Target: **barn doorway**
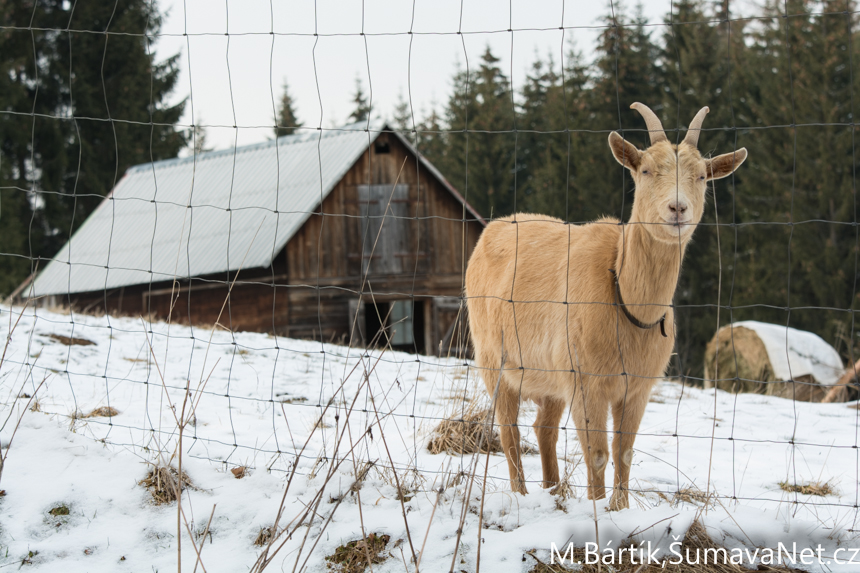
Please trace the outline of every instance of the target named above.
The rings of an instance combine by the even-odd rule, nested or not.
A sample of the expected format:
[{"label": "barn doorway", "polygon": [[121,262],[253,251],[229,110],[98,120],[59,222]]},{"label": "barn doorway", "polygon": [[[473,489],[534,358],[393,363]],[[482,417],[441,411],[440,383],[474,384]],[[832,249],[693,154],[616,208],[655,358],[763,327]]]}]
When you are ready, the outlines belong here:
[{"label": "barn doorway", "polygon": [[358,332],[352,339],[356,342],[361,341],[363,345],[381,348],[390,343],[392,349],[400,351],[421,353],[425,352],[424,327],[424,301],[415,301],[411,299],[382,301],[368,301],[362,300],[360,304],[353,304],[358,316],[354,317]]}]

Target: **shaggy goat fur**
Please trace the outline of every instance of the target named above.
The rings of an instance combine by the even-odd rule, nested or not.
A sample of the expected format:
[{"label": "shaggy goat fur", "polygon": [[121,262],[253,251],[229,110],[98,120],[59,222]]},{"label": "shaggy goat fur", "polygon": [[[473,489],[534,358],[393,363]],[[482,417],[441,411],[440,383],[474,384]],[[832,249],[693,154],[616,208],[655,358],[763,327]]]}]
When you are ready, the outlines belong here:
[{"label": "shaggy goat fur", "polygon": [[[584,225],[571,225],[547,216],[522,213],[496,220],[486,227],[471,257],[466,274],[466,293],[476,362],[491,396],[495,396],[496,422],[500,425],[502,447],[508,461],[512,490],[526,494],[517,421],[520,399],[529,399],[539,405],[535,429],[542,460],[543,487],[552,487],[560,482],[556,451],[559,421],[569,406],[584,453],[588,476],[588,498],[605,498],[604,472],[609,458],[607,420],[611,408],[613,421],[614,492],[610,501],[610,510],[628,507],[627,490],[635,436],[654,383],[665,373],[675,341],[674,313],[671,305],[684,252],[705,208],[706,181],[730,175],[746,158],[746,149],[704,160],[697,149],[698,136],[707,108],[703,108],[692,122],[685,140],[676,146],[668,141],[658,119],[645,105],[631,105],[645,117],[653,144],[646,151],[639,150],[613,131],[608,140],[615,158],[631,172],[637,190],[628,224],[609,217]],[[615,274],[624,307],[617,303]],[[660,319],[664,318],[665,335],[661,334]],[[637,327],[623,311],[641,323]]]}]

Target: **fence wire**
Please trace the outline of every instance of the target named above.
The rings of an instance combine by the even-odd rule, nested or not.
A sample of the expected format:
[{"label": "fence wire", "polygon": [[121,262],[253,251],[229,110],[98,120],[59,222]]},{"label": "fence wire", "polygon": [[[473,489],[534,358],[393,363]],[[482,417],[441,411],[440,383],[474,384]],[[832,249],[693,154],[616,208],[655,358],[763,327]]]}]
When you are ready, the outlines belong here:
[{"label": "fence wire", "polygon": [[[227,4],[226,61],[233,125],[156,120],[161,102],[151,98],[160,71],[149,69],[149,122],[112,113],[104,70],[115,38],[139,38],[153,59],[152,45],[168,37],[185,39],[187,77],[205,72],[191,41],[215,32],[164,33],[148,19],[143,29],[75,28],[75,3],[33,4],[27,25],[3,17],[0,34],[8,46],[26,36],[29,53],[4,72],[12,82],[21,73],[32,97],[0,108],[5,148],[0,150],[1,218],[14,221],[20,214],[6,206],[22,199],[32,212],[26,249],[1,254],[9,270],[23,259],[30,268],[0,310],[7,335],[2,361],[4,408],[27,420],[46,413],[115,452],[131,452],[152,467],[182,467],[183,458],[236,474],[269,472],[289,491],[302,478],[301,508],[274,508],[254,571],[264,570],[283,546],[298,569],[324,560],[317,546],[345,499],[358,497],[354,536],[366,539],[375,530],[373,493],[362,498],[362,483],[375,479],[395,491],[407,570],[419,570],[437,505],[450,505],[447,538],[434,540],[448,560],[464,554],[471,569],[480,569],[483,529],[517,530],[484,512],[484,500],[513,487],[504,452],[505,431],[522,430],[523,486],[533,493],[550,484],[564,512],[591,507],[594,524],[614,491],[607,482],[603,499],[589,501],[590,446],[579,437],[602,434],[613,443],[626,433],[605,425],[609,402],[600,417],[573,389],[623,387],[622,416],[630,388],[653,385],[635,443],[629,490],[633,508],[747,506],[813,519],[854,539],[860,504],[860,418],[854,385],[858,248],[853,53],[858,14],[852,3],[795,4],[786,0],[774,15],[733,15],[681,21],[674,2],[664,23],[632,22],[611,3],[605,25],[571,24],[561,2],[559,27],[518,27],[511,3],[507,29],[468,30],[450,31],[424,31],[410,30],[365,30],[363,2],[360,31],[331,33],[315,29],[299,32],[267,31],[230,32],[231,4]],[[665,223],[628,221],[634,181],[620,164],[603,174],[613,195],[583,208],[584,148],[611,160],[605,139],[613,131],[640,145],[649,133],[625,114],[632,103],[626,34],[655,31],[670,39],[657,55],[677,102],[657,105],[670,144],[685,138],[690,90],[701,108],[715,93],[687,83],[682,31],[693,26],[726,29],[720,88],[730,122],[701,128],[702,156],[751,149],[736,176],[708,185],[704,215],[691,245],[677,241],[681,286],[670,303],[646,301],[628,305],[630,311],[677,317],[667,328],[676,343],[665,374],[647,376],[609,369],[583,370],[580,342],[608,325],[541,322],[522,325],[516,317],[602,308],[612,310],[614,347],[599,350],[634,362],[655,347],[626,343],[628,324],[618,300],[558,300],[543,288],[557,273],[567,284],[584,269],[569,268],[578,224],[608,238]],[[269,93],[273,115],[280,113],[273,65],[278,38],[313,37],[311,60],[321,110],[318,45],[334,37],[360,38],[365,49],[366,115],[348,126],[332,126],[324,115],[308,125],[250,125],[239,122],[231,72],[230,42],[238,37],[271,37]],[[840,112],[816,121],[795,109],[796,98],[809,98],[808,70],[793,63],[795,30],[818,19],[844,28],[849,79],[839,94],[824,85],[817,97]],[[445,37],[460,37],[462,115],[433,126],[413,102],[412,43]],[[739,40],[763,50],[763,29],[782,25],[783,70],[787,75],[786,122],[751,124],[733,53]],[[533,126],[525,120],[523,86],[515,86],[515,44],[524,33],[560,34],[557,93],[563,101],[564,124]],[[485,206],[489,142],[502,141],[513,154],[497,166],[509,188],[491,190],[514,220],[516,241],[489,268],[512,267],[513,284],[472,296],[466,287],[467,264],[480,234],[509,221]],[[735,371],[721,375],[719,330],[738,319],[781,317],[788,379],[748,376],[735,328],[728,336]],[[73,141],[67,146],[112,148],[117,166],[103,193],[76,190],[85,170],[78,162],[73,184],[43,178],[52,149],[41,129],[62,123]],[[404,126],[381,120],[369,39],[408,36],[407,113]],[[846,403],[815,404],[834,386],[790,371],[798,363],[789,328],[808,326],[840,350]],[[466,36],[509,36],[508,91],[491,104],[513,123],[505,129],[486,124],[483,107],[470,104],[488,66],[467,48]],[[74,77],[73,37],[104,40],[100,85],[54,85],[40,51],[50,38],[68,38],[68,78]],[[512,309],[514,330],[502,334],[501,367],[477,358],[468,325],[476,301]],[[536,150],[531,141],[562,135],[555,168],[564,174],[561,185],[541,191],[560,216],[550,221],[522,213],[540,202],[524,165]],[[607,38],[609,70],[589,75],[572,94],[571,36],[587,30]],[[568,236],[557,266],[530,277],[521,270],[545,249],[519,242],[530,225],[556,225]],[[798,247],[798,233],[822,226],[850,234],[851,275],[814,245]],[[149,129],[149,164],[120,170],[119,142],[129,128]],[[547,429],[535,421],[557,392],[534,390],[534,380],[569,380],[561,422]],[[781,132],[792,172],[749,176],[743,171],[767,172],[760,135]],[[822,191],[832,173],[851,172],[838,183],[851,199],[842,210],[832,202],[812,214],[797,202]],[[596,125],[580,95],[608,78],[613,85],[612,114]],[[559,432],[559,483],[545,484],[539,449],[546,429]],[[156,129],[188,133],[190,152],[177,161],[154,154]],[[514,424],[498,423],[499,401],[481,383],[516,379]],[[838,131],[851,142],[827,164],[805,155],[812,140]],[[233,146],[215,152],[195,148],[204,129],[232,129]],[[86,89],[104,98],[106,116],[77,115],[74,96]],[[770,287],[753,292],[745,272],[766,272],[746,263],[757,255],[768,259]],[[68,228],[37,229],[48,208],[71,208]],[[840,296],[798,294],[791,278],[813,291],[817,280],[844,283]],[[707,342],[693,336],[693,321],[714,337],[714,373],[700,370]],[[267,143],[239,145],[240,133],[263,129],[292,132]],[[10,129],[28,119],[27,154],[16,164]],[[40,110],[40,90],[65,89],[65,108]],[[83,124],[109,125],[113,141],[85,141]],[[329,140],[361,137],[345,160],[327,146]],[[749,205],[775,204],[780,220],[757,220]],[[571,411],[579,399],[596,427],[576,427]],[[70,13],[65,28],[38,25],[51,10]],[[49,237],[63,255],[33,249],[36,235]],[[250,171],[240,164],[257,147],[269,151]],[[117,236],[148,255],[130,263]],[[65,279],[65,291],[39,285],[50,272]],[[300,143],[314,150],[300,165],[289,158]],[[426,498],[419,521],[407,511],[416,495]],[[189,544],[203,565],[202,542],[178,528]],[[821,174],[819,189],[801,188],[810,169]],[[150,194],[123,195],[137,176]],[[569,355],[551,357],[544,350],[560,339]],[[6,454],[29,446],[4,434]],[[222,265],[204,274],[192,271],[207,258]],[[100,289],[75,289],[95,276],[105,278]],[[620,458],[605,450],[603,463],[617,471]],[[190,90],[186,117],[200,117]],[[520,283],[532,285],[529,299],[516,298]],[[103,261],[79,260],[92,251],[105,254]],[[769,180],[778,193],[750,188]],[[582,211],[615,215],[595,222]],[[696,290],[716,293],[713,300],[696,299]],[[504,331],[503,323],[486,322],[488,332]],[[227,190],[218,197],[204,188],[216,184]],[[116,276],[149,277],[124,285]],[[267,182],[249,180],[255,171],[271,177]],[[300,180],[316,182],[297,196]],[[777,100],[764,98],[759,117]],[[203,497],[189,486],[180,496]],[[99,206],[81,212],[81,200]]]}]

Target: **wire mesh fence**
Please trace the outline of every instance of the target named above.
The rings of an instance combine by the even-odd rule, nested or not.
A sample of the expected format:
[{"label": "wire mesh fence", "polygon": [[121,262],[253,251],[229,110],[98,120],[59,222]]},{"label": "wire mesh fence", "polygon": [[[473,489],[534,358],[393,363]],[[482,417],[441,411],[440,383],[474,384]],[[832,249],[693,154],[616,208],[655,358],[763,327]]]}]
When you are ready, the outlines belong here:
[{"label": "wire mesh fence", "polygon": [[[563,1],[542,21],[514,2],[505,7],[507,27],[493,28],[499,14],[472,15],[463,2],[456,26],[426,27],[426,8],[413,3],[405,28],[363,3],[347,29],[327,26],[328,4],[292,21],[273,2],[266,20],[247,27],[239,6],[226,3],[218,32],[184,3],[173,6],[185,22],[166,31],[159,6],[131,0],[96,7],[70,2],[1,3],[0,237],[5,341],[0,367],[4,399],[0,474],[9,518],[0,531],[6,562],[56,568],[59,558],[81,567],[323,570],[564,570],[565,547],[573,560],[639,572],[646,544],[656,568],[689,566],[692,551],[721,549],[731,567],[854,567],[860,476],[856,374],[857,227],[853,57],[858,16],[853,2],[783,2],[755,8],[673,1],[659,21],[611,3],[596,25]],[[362,63],[350,118],[343,126],[326,117],[324,99],[347,91],[324,80],[335,64],[326,42]],[[412,57],[444,45],[458,49],[448,103],[425,110],[426,82]],[[192,77],[211,75],[217,36],[232,124],[200,121]],[[309,69],[320,117],[299,121],[290,92],[275,77],[279,52]],[[392,110],[381,109],[376,58],[389,40],[405,49],[407,68],[397,74],[407,93]],[[242,94],[243,72],[265,61],[265,125]],[[547,36],[554,50],[522,73],[514,62]],[[156,45],[179,41],[184,54],[161,59]],[[502,36],[510,50],[505,70],[490,45]],[[188,98],[175,97],[181,77],[188,80]]]}]

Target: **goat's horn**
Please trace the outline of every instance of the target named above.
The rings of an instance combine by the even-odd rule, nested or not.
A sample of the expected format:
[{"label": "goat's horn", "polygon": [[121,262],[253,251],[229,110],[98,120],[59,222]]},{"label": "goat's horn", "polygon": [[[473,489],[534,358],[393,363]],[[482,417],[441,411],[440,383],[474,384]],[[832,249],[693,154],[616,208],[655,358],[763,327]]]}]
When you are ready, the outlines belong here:
[{"label": "goat's horn", "polygon": [[637,110],[644,119],[650,136],[650,140],[652,145],[662,141],[668,141],[661,122],[651,109],[642,103],[636,102],[631,105],[629,108]]},{"label": "goat's horn", "polygon": [[698,143],[698,139],[705,116],[709,113],[709,109],[706,105],[698,112],[689,125],[687,134],[684,140],[684,142],[695,148]]}]

